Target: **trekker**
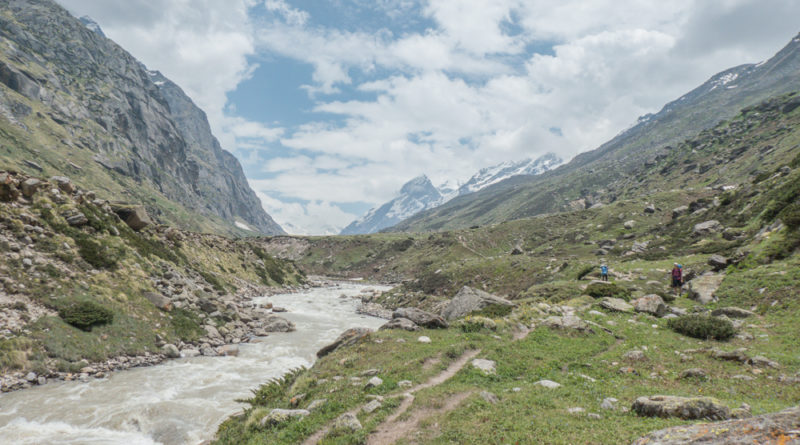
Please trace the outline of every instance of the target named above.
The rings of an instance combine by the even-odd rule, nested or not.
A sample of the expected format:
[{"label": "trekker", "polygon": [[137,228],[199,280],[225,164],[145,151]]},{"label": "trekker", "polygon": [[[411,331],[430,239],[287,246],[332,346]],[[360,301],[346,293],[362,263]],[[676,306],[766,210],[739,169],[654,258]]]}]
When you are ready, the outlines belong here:
[{"label": "trekker", "polygon": [[672,281],[672,287],[675,289],[676,295],[680,296],[682,284],[683,284],[682,273],[682,268],[680,264],[674,262],[674,266],[671,273]]},{"label": "trekker", "polygon": [[601,273],[601,280],[604,281],[608,281],[608,267],[606,264],[602,264],[600,269]]}]

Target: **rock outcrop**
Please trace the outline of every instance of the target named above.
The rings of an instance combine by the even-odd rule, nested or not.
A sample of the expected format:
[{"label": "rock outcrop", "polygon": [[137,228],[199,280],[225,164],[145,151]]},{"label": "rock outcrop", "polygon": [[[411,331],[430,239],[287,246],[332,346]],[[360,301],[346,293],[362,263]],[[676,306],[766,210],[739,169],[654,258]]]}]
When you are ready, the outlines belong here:
[{"label": "rock outcrop", "polygon": [[442,316],[448,320],[453,320],[464,316],[492,305],[512,307],[517,305],[509,300],[464,285],[452,299],[442,312]]},{"label": "rock outcrop", "polygon": [[715,399],[708,397],[683,397],[659,395],[647,397],[638,397],[632,406],[632,410],[642,417],[675,417],[688,420],[698,419],[717,420],[725,420],[731,417],[730,408],[722,404]]},{"label": "rock outcrop", "polygon": [[371,329],[363,328],[351,328],[340,335],[335,341],[319,350],[316,354],[319,359],[342,347],[345,347],[354,344],[368,336],[372,331]]}]

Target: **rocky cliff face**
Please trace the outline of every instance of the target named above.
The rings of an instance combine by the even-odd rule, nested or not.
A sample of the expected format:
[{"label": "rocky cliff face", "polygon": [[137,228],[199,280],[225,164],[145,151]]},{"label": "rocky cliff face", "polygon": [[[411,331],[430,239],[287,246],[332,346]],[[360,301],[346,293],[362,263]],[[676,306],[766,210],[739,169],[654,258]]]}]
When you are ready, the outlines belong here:
[{"label": "rocky cliff face", "polygon": [[177,86],[155,73],[148,72],[144,66],[116,44],[86,26],[50,0],[14,0],[0,5],[0,135],[3,146],[0,161],[15,168],[67,175],[77,183],[115,200],[142,202],[157,219],[192,229],[243,234],[247,232],[236,226],[243,224],[268,235],[284,232],[263,210],[253,191],[248,187],[240,165],[233,156],[223,150],[211,133],[205,116]]}]

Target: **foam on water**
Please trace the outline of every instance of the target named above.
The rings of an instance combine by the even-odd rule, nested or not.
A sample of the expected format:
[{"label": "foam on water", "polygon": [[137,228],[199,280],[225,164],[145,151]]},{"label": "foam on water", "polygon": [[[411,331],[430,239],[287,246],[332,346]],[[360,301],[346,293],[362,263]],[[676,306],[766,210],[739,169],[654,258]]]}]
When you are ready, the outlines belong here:
[{"label": "foam on water", "polygon": [[350,283],[331,287],[312,289],[303,293],[278,295],[253,299],[260,304],[269,301],[290,311],[282,315],[296,324],[297,332],[272,334],[259,343],[241,344],[238,357],[197,357],[172,360],[160,365],[114,373],[110,377],[85,383],[74,382],[56,383],[7,394],[0,395],[0,437],[3,443],[24,444],[114,444],[137,445],[197,443],[212,437],[220,422],[243,408],[235,399],[250,397],[251,389],[294,368],[313,365],[316,351],[333,340],[343,331],[352,327],[378,328],[383,320],[356,314],[357,298],[338,298],[342,293],[353,297],[368,286]]}]

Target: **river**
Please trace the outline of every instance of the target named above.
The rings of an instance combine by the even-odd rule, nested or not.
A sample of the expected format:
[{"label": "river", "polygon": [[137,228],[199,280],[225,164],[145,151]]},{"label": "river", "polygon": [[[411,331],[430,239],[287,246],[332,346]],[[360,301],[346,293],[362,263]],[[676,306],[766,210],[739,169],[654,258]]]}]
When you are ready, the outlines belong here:
[{"label": "river", "polygon": [[348,283],[312,289],[299,293],[275,295],[253,299],[258,303],[271,302],[290,311],[280,315],[296,323],[297,331],[289,333],[274,333],[256,343],[241,344],[238,357],[200,357],[171,360],[155,366],[112,373],[108,378],[91,380],[87,383],[73,382],[60,382],[6,394],[0,395],[0,441],[4,444],[114,444],[137,445],[168,444],[196,444],[212,437],[220,423],[229,416],[242,410],[244,405],[234,400],[249,397],[253,388],[293,368],[312,365],[317,350],[334,340],[341,332],[352,327],[377,328],[386,320],[355,314],[359,299],[339,297],[343,294],[354,296],[367,288],[386,290],[382,287]]}]

